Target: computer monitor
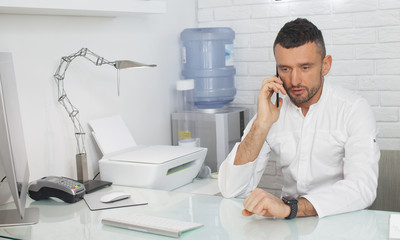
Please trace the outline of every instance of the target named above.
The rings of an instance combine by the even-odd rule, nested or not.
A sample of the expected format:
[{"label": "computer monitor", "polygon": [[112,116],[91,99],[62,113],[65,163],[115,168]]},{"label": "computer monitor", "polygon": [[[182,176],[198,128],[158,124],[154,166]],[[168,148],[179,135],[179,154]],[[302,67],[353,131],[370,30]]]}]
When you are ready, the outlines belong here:
[{"label": "computer monitor", "polygon": [[[32,224],[38,222],[39,212],[37,208],[25,208],[29,176],[29,170],[21,117],[14,71],[12,53],[0,53],[0,160],[6,175],[6,180],[8,184],[15,203],[16,209],[0,210],[0,227],[18,225]],[[5,182],[0,183],[5,185]]]}]

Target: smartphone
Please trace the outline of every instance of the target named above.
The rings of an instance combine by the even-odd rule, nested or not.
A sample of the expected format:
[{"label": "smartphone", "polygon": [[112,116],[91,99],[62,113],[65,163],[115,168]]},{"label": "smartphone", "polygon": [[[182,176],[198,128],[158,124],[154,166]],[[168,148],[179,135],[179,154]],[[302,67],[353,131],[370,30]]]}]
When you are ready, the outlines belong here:
[{"label": "smartphone", "polygon": [[[280,92],[276,93],[276,107],[279,108],[279,93]],[[276,75],[279,79],[278,67],[276,65]]]}]

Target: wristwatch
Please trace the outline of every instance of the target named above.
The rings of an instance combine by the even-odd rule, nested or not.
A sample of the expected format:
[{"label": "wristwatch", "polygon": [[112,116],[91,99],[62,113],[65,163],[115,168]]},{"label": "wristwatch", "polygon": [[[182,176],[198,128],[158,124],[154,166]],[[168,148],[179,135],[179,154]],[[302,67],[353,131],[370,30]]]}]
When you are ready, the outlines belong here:
[{"label": "wristwatch", "polygon": [[289,205],[291,210],[289,216],[284,219],[291,219],[296,217],[297,215],[298,205],[298,201],[295,199],[290,199],[283,197],[282,198],[283,202],[288,205]]}]

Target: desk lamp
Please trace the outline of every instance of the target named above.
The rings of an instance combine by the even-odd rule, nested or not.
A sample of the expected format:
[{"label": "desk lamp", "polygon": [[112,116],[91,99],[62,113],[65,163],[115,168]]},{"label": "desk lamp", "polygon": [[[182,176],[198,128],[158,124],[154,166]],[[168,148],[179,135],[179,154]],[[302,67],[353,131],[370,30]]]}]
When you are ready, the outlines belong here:
[{"label": "desk lamp", "polygon": [[84,184],[87,192],[91,192],[98,188],[113,184],[110,182],[95,180],[89,180],[88,178],[87,155],[85,147],[85,132],[79,120],[79,110],[74,106],[72,104],[68,97],[64,88],[64,82],[65,74],[71,62],[78,57],[82,57],[88,60],[97,66],[105,65],[103,64],[114,66],[117,70],[117,80],[118,96],[120,92],[120,79],[119,73],[120,69],[131,68],[137,68],[156,67],[156,65],[152,64],[151,65],[127,60],[117,60],[111,62],[85,48],[82,49],[71,55],[62,57],[59,65],[54,75],[54,78],[58,86],[58,102],[63,105],[73,123],[77,145],[76,164],[78,181]]}]

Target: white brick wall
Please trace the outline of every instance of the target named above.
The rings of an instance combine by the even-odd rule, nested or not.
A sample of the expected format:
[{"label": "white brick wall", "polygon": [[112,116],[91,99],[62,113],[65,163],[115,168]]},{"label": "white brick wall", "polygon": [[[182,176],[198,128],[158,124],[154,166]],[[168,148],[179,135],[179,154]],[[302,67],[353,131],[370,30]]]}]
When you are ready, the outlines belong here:
[{"label": "white brick wall", "polygon": [[396,26],[395,27],[391,27],[383,28],[378,29],[378,41],[381,42],[399,42],[400,40],[400,27]]},{"label": "white brick wall", "polygon": [[[376,117],[380,131],[378,141],[381,149],[391,149],[400,150],[400,0],[283,0],[279,1],[271,0],[198,0],[198,27],[207,27],[226,26],[231,28],[236,32],[235,45],[235,65],[237,69],[236,86],[238,92],[233,104],[251,108],[251,114],[255,113],[258,90],[263,78],[275,74],[275,62],[272,50],[272,45],[276,35],[283,24],[298,17],[308,18],[322,30],[327,47],[327,53],[333,56],[333,67],[326,80],[340,84],[347,88],[358,91],[368,100],[372,107]],[[272,169],[276,162],[272,162],[260,184],[261,187],[271,189],[273,193],[279,194],[278,188],[282,177]]]}]

